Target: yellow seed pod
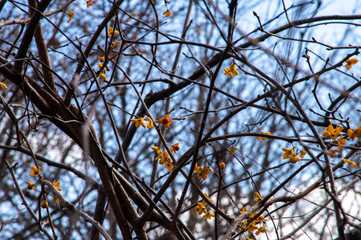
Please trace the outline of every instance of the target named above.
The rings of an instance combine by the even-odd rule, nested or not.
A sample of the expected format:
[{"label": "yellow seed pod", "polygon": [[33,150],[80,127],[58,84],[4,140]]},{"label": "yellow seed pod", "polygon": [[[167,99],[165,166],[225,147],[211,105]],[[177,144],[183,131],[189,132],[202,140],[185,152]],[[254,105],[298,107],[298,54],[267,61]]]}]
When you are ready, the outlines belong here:
[{"label": "yellow seed pod", "polygon": [[226,163],[223,162],[219,163],[220,170],[221,168],[222,170],[225,169],[225,164]]}]

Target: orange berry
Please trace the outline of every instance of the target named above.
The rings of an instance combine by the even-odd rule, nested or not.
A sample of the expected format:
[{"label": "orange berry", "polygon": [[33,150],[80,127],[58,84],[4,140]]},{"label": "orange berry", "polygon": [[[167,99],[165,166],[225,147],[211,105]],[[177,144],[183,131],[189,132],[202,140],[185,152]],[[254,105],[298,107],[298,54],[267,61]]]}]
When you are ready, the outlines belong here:
[{"label": "orange berry", "polygon": [[163,118],[162,121],[163,124],[168,124],[169,123],[169,119],[167,118]]}]

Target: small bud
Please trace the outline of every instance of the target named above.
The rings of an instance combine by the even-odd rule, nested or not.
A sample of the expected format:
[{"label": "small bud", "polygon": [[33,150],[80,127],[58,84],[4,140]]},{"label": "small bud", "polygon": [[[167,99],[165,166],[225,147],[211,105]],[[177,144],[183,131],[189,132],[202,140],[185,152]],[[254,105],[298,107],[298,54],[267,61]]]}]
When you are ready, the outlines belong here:
[{"label": "small bud", "polygon": [[45,200],[41,203],[41,207],[44,208],[48,208],[49,205],[48,204],[47,200]]}]

